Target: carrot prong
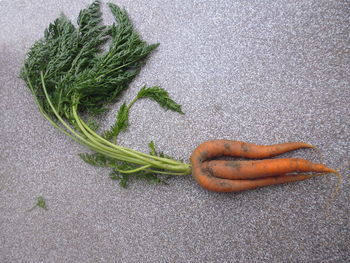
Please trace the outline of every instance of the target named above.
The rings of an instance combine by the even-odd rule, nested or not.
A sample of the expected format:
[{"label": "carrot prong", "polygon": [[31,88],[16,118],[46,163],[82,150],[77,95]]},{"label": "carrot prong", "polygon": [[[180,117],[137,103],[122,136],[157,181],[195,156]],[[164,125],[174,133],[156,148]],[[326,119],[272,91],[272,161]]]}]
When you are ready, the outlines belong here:
[{"label": "carrot prong", "polygon": [[338,183],[336,187],[335,191],[332,192],[330,199],[330,204],[333,201],[338,194],[340,190],[341,186],[343,182],[343,178],[339,171],[335,171],[334,173],[338,178]]},{"label": "carrot prong", "polygon": [[273,177],[269,177],[251,180],[232,180],[213,177],[209,172],[200,174],[196,178],[198,183],[204,188],[210,191],[221,192],[237,192],[241,191],[250,190],[262,187],[300,181],[308,179],[317,176],[317,174],[288,174]]},{"label": "carrot prong", "polygon": [[215,157],[224,156],[238,157],[254,159],[268,158],[282,154],[291,151],[303,148],[314,148],[314,146],[307,143],[299,142],[293,142],[270,145],[258,145],[239,141],[223,140],[211,140],[213,141],[208,141],[201,144],[194,150],[193,155],[199,157],[201,162]]},{"label": "carrot prong", "polygon": [[299,172],[316,172],[333,173],[337,171],[329,168],[323,164],[319,164],[313,163],[307,160],[296,158],[281,158],[279,159],[251,160],[238,161],[228,160],[215,160],[207,161],[202,163],[202,167],[206,169],[210,170],[213,176],[226,179],[254,179],[268,177],[278,176],[284,174]]}]

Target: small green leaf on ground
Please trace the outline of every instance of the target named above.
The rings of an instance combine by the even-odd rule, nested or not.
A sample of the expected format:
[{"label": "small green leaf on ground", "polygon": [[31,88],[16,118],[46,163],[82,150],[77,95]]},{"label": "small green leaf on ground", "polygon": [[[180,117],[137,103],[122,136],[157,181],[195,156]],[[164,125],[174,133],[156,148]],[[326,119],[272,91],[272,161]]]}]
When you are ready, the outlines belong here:
[{"label": "small green leaf on ground", "polygon": [[41,208],[45,210],[48,210],[48,208],[47,208],[45,199],[41,196],[38,196],[37,198],[37,202],[35,206],[33,206],[30,210],[29,208],[28,212],[31,211],[37,207]]},{"label": "small green leaf on ground", "polygon": [[183,114],[181,107],[181,105],[177,104],[175,101],[170,98],[168,92],[164,89],[157,86],[152,87],[148,87],[144,86],[138,93],[137,97],[140,99],[143,98],[147,98],[151,99],[155,101],[162,107],[166,109],[170,110]]}]

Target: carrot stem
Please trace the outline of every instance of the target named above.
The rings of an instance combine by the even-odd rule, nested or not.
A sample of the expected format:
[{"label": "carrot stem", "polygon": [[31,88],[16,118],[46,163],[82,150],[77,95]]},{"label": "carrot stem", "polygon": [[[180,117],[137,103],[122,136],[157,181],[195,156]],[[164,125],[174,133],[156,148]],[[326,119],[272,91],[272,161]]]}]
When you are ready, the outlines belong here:
[{"label": "carrot stem", "polygon": [[45,86],[44,76],[42,72],[40,73],[43,91],[49,105],[58,120],[67,130],[63,129],[56,124],[55,127],[79,143],[86,146],[92,150],[118,160],[130,162],[136,164],[143,165],[143,170],[151,167],[168,171],[172,173],[187,174],[191,174],[191,166],[188,164],[165,158],[150,155],[127,148],[116,145],[106,140],[91,129],[77,114],[77,102],[72,108],[72,112],[75,122],[78,126],[81,133],[77,132],[67,123],[61,117],[52,103]]}]

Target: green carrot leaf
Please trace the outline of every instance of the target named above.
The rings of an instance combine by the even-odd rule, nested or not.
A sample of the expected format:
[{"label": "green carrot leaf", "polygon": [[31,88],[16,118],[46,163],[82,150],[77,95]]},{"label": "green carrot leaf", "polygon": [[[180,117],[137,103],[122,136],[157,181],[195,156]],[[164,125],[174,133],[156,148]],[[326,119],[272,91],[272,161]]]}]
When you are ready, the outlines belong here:
[{"label": "green carrot leaf", "polygon": [[37,197],[37,201],[35,205],[36,206],[34,206],[28,210],[26,211],[29,212],[33,210],[37,207],[41,208],[45,210],[48,210],[48,208],[47,208],[45,199],[41,196],[39,196]]},{"label": "green carrot leaf", "polygon": [[[63,15],[50,24],[44,33],[44,37],[36,42],[29,51],[21,72],[21,77],[27,84],[45,114],[54,116],[52,107],[50,107],[44,93],[40,76],[42,71],[48,96],[60,116],[64,117],[69,116],[69,112],[73,104],[77,103],[79,112],[97,115],[106,112],[108,104],[116,101],[123,91],[128,88],[131,81],[137,76],[145,62],[146,57],[159,45],[155,44],[150,45],[145,42],[133,28],[132,23],[125,10],[121,9],[113,4],[108,4],[117,24],[103,27],[99,1],[95,1],[87,8],[81,11],[77,19],[78,27],[75,26]],[[103,45],[107,43],[110,39],[107,51],[102,50]],[[79,97],[78,102],[73,99]]]},{"label": "green carrot leaf", "polygon": [[157,156],[158,155],[155,149],[155,145],[154,141],[150,141],[148,145],[150,149],[150,154],[153,156]]},{"label": "green carrot leaf", "polygon": [[116,164],[116,160],[112,158],[106,156],[100,153],[94,153],[90,154],[86,153],[81,153],[80,152],[79,157],[87,163],[94,166],[105,167],[112,167]]},{"label": "green carrot leaf", "polygon": [[163,153],[164,152],[158,152],[156,149],[156,147],[154,141],[150,141],[148,145],[150,149],[150,155],[154,156],[163,157],[161,158],[166,158],[174,160],[176,159],[172,157]]},{"label": "green carrot leaf", "polygon": [[48,208],[47,208],[45,199],[41,196],[40,195],[37,199],[37,203],[36,206],[37,206],[44,209],[44,210],[48,210]]},{"label": "green carrot leaf", "polygon": [[115,141],[120,132],[125,132],[129,125],[129,109],[125,102],[123,103],[119,109],[117,115],[115,123],[111,127],[108,131],[104,132],[103,137],[109,140],[113,138],[114,138]]},{"label": "green carrot leaf", "polygon": [[90,127],[88,128],[92,129],[90,130],[97,131],[99,127],[99,125],[96,120],[95,120],[91,118],[85,123]]},{"label": "green carrot leaf", "polygon": [[138,93],[137,96],[139,99],[144,98],[148,98],[153,100],[157,102],[163,108],[177,112],[181,114],[184,114],[181,109],[181,105],[177,104],[175,101],[170,98],[168,92],[164,89],[157,86],[152,87],[148,87],[144,86]]},{"label": "green carrot leaf", "polygon": [[132,170],[138,167],[136,165],[125,162],[117,162],[119,163],[115,165],[115,167],[112,171],[109,176],[112,180],[116,180],[119,181],[119,185],[124,188],[126,188],[129,184],[131,180],[145,180],[150,183],[164,183],[164,181],[160,176],[156,174],[151,171],[144,170],[135,172],[133,173],[124,173],[119,170],[123,171]]}]

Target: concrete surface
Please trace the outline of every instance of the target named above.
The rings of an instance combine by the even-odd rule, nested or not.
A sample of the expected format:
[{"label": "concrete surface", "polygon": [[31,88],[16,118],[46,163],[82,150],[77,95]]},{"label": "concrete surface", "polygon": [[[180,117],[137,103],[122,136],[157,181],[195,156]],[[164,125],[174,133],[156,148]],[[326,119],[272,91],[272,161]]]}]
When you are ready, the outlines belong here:
[{"label": "concrete surface", "polygon": [[[336,177],[331,175],[312,179],[308,181],[235,194],[222,194],[210,193],[200,188],[191,177],[170,179],[167,186],[157,186],[135,181],[127,190],[120,188],[108,178],[108,170],[91,167],[80,160],[77,154],[86,150],[58,132],[42,118],[23,82],[18,77],[26,51],[42,34],[45,27],[62,12],[74,21],[80,9],[88,5],[91,1],[17,0],[1,0],[0,5],[0,127],[1,137],[0,154],[0,262],[350,262],[349,184],[350,120],[350,76],[349,1],[334,0],[266,1],[160,1],[113,1],[127,9],[137,29],[147,42],[160,42],[161,46],[125,95],[126,100],[132,98],[142,84],[159,85],[167,89],[175,100],[182,104],[186,115],[182,116],[162,110],[152,102],[144,101],[137,103],[131,113],[132,129],[122,135],[122,144],[146,152],[148,142],[153,139],[163,151],[179,158],[188,159],[193,148],[202,141],[217,138],[234,139],[263,144],[291,141],[306,141],[319,147],[325,164],[340,170],[345,179],[341,191],[326,213],[326,204],[337,183]],[[302,157],[315,161],[321,161],[321,155],[315,150],[301,150],[284,156]],[[41,194],[46,200],[49,211],[37,209],[27,212]],[[111,113],[100,120],[105,127],[109,126],[119,105],[115,104]],[[106,23],[111,23],[111,17],[104,6]]]}]

